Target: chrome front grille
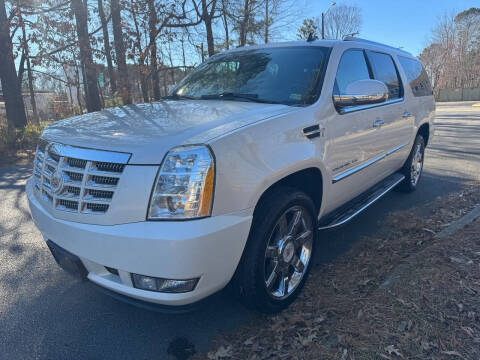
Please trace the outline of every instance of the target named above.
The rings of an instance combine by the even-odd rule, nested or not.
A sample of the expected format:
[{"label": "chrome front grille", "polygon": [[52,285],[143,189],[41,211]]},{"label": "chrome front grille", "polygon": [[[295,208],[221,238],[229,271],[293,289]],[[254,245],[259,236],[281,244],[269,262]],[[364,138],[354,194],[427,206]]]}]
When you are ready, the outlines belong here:
[{"label": "chrome front grille", "polygon": [[45,203],[57,210],[88,214],[103,214],[108,211],[126,164],[130,158],[130,154],[80,148],[54,143],[41,141],[37,148],[34,164],[33,175],[35,189]]}]

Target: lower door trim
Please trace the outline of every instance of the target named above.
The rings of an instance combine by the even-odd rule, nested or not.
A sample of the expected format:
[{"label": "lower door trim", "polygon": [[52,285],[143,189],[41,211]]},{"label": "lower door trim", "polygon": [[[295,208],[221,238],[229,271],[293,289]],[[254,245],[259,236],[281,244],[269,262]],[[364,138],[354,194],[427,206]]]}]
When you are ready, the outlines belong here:
[{"label": "lower door trim", "polygon": [[405,142],[405,143],[399,145],[389,150],[385,153],[377,156],[360,165],[346,171],[334,177],[333,176],[332,182],[333,184],[348,177],[381,160],[401,149],[409,144],[409,142]]}]

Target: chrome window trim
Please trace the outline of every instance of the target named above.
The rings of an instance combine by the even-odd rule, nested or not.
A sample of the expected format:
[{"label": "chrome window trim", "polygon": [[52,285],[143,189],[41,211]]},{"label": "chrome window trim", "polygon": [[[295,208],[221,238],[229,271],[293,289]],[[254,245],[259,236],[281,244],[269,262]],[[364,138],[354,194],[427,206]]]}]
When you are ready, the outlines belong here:
[{"label": "chrome window trim", "polygon": [[[114,163],[127,164],[131,156],[130,153],[117,152],[109,151],[78,147],[63,144],[55,142],[50,142],[50,150],[62,157],[82,159],[90,161],[101,162],[107,162]],[[46,142],[49,140],[41,140]]]},{"label": "chrome window trim", "polygon": [[403,96],[402,98],[390,99],[380,103],[374,104],[363,105],[353,106],[343,108],[338,111],[340,115],[342,115],[350,113],[377,107],[384,106],[392,104],[399,103],[404,101],[404,100]]},{"label": "chrome window trim", "polygon": [[408,142],[401,144],[391,149],[385,153],[378,156],[358,166],[348,170],[334,177],[333,176],[332,182],[333,184],[348,177],[369,166],[383,159],[404,147],[408,145],[410,143]]}]

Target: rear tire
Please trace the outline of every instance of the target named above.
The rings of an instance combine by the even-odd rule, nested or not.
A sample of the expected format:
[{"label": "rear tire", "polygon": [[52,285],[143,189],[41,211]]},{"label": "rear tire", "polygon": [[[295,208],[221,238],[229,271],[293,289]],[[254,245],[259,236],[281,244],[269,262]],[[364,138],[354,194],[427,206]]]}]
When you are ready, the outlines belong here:
[{"label": "rear tire", "polygon": [[422,135],[417,135],[413,146],[410,154],[400,172],[406,177],[402,182],[397,188],[399,190],[403,192],[412,192],[416,190],[420,181],[423,169],[424,154],[425,148],[425,141]]},{"label": "rear tire", "polygon": [[312,262],[312,258],[317,231],[317,219],[315,206],[311,198],[302,192],[290,187],[282,187],[275,190],[262,200],[254,216],[252,227],[247,244],[232,282],[234,291],[244,305],[250,308],[266,313],[276,313],[288,307],[297,297],[306,281]]}]

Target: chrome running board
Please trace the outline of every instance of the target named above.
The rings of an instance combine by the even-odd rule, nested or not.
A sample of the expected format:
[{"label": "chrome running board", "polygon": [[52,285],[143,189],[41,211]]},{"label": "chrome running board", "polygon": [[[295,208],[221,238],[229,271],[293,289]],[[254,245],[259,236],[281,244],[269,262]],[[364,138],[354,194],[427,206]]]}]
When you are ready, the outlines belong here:
[{"label": "chrome running board", "polygon": [[391,175],[358,197],[323,217],[320,221],[318,229],[321,230],[330,229],[342,225],[346,223],[362,212],[386,194],[402,181],[404,180],[405,176],[398,173],[396,173]]}]

